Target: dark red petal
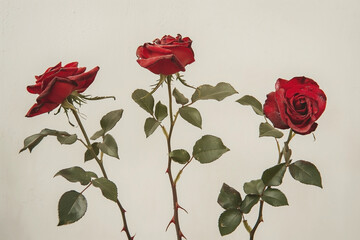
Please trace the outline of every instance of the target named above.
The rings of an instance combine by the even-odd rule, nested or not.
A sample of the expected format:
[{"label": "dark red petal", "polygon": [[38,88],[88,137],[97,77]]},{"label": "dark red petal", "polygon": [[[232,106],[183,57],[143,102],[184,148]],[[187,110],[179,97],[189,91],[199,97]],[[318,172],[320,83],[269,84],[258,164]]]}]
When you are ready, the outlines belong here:
[{"label": "dark red petal", "polygon": [[78,62],[72,62],[67,64],[63,67],[65,68],[70,67],[76,67],[77,69],[78,65]]},{"label": "dark red petal", "polygon": [[36,85],[31,85],[27,86],[27,90],[29,93],[36,94],[40,94],[41,92],[41,84],[34,84]]},{"label": "dark red petal", "polygon": [[49,67],[42,75],[36,76],[35,77],[37,80],[37,82],[42,80],[41,79],[41,78],[45,77],[43,76],[50,72],[54,72],[58,71],[61,67],[61,62],[58,63],[58,64],[53,67]]},{"label": "dark red petal", "polygon": [[44,90],[52,79],[55,77],[64,78],[66,78],[75,74],[78,72],[78,68],[74,67],[69,67],[67,68],[61,68],[56,72],[43,78],[42,83],[42,90]]},{"label": "dark red petal", "polygon": [[166,55],[154,57],[147,59],[139,59],[136,61],[140,64],[139,65],[147,69],[156,74],[170,75],[176,73],[180,71],[185,71],[185,68],[175,56],[175,55],[170,54],[172,55]]},{"label": "dark red petal", "polygon": [[313,132],[314,131],[315,131],[318,125],[317,123],[313,123],[310,127],[305,130],[306,129],[301,129],[297,131],[298,130],[293,129],[294,132],[302,135],[306,135]]},{"label": "dark red petal", "polygon": [[39,115],[43,113],[49,112],[54,109],[58,106],[60,105],[56,103],[40,103],[42,104],[35,103],[30,109],[26,115],[26,117],[31,117]]},{"label": "dark red petal", "polygon": [[149,52],[146,48],[146,47],[145,43],[143,46],[140,46],[137,48],[136,55],[138,58],[148,58],[149,56]]},{"label": "dark red petal", "polygon": [[78,86],[75,89],[76,91],[80,93],[86,90],[92,83],[95,79],[96,76],[99,69],[98,65],[97,67],[96,67],[89,71],[75,76],[71,76],[67,78],[70,80],[72,80],[76,82]]},{"label": "dark red petal", "polygon": [[286,87],[286,85],[288,81],[288,80],[283,79],[279,78],[276,83],[275,86],[276,91],[279,89],[284,88],[285,85]]},{"label": "dark red petal", "polygon": [[156,45],[146,44],[146,46],[145,46],[149,53],[149,57],[164,55],[171,54],[172,52],[171,50],[167,49],[166,50],[167,45]]},{"label": "dark red petal", "polygon": [[77,75],[82,73],[86,71],[86,67],[81,67],[77,69],[77,71],[72,75]]},{"label": "dark red petal", "polygon": [[189,64],[190,64],[195,61],[194,57],[194,53],[192,49],[187,47],[177,45],[173,46],[169,45],[170,46],[164,46],[164,48],[170,49],[173,54],[174,54],[184,67]]},{"label": "dark red petal", "polygon": [[59,104],[63,102],[75,89],[77,85],[77,83],[76,82],[65,78],[61,78],[55,77],[48,85],[45,90],[41,93],[37,99],[38,104],[39,103],[54,103]]},{"label": "dark red petal", "polygon": [[313,80],[309,78],[303,76],[301,77],[295,77],[288,81],[286,80],[280,79],[282,80],[280,86],[280,88],[284,88],[286,90],[293,88],[298,89],[310,89],[308,90],[314,89],[318,89],[319,87],[317,83]]},{"label": "dark red petal", "polygon": [[267,95],[267,98],[264,105],[264,113],[269,120],[273,123],[274,127],[282,129],[286,129],[290,127],[281,119],[281,118],[279,110],[278,105],[275,98],[275,92],[272,92]]},{"label": "dark red petal", "polygon": [[176,39],[170,35],[166,35],[164,36],[163,36],[161,40],[161,44],[172,44]]}]

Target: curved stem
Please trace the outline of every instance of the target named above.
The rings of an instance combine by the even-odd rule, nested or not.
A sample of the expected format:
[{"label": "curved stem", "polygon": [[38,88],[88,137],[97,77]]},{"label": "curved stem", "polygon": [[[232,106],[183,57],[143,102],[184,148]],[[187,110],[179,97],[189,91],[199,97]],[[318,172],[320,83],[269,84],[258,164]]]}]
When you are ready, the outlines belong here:
[{"label": "curved stem", "polygon": [[[76,110],[72,109],[71,110],[82,132],[86,142],[86,145],[82,140],[81,142],[90,150],[99,166],[104,177],[104,178],[108,179],[108,177],[105,169],[103,163],[102,159],[99,159],[95,153],[93,149],[88,136],[83,125],[79,116]],[[126,218],[125,213],[126,211],[121,204],[118,198],[116,202],[119,208],[121,213],[124,226],[122,230],[123,231],[125,231],[128,240],[133,240],[133,238],[131,235],[128,227]]]},{"label": "curved stem", "polygon": [[181,175],[184,170],[189,164],[193,159],[194,158],[193,155],[187,163],[186,161],[186,163],[181,169],[178,173],[174,181],[175,186],[178,180],[179,180]]},{"label": "curved stem", "polygon": [[263,210],[263,206],[264,202],[262,199],[260,202],[259,212],[258,217],[256,223],[250,233],[250,240],[253,240],[254,238],[255,233],[259,225],[263,220],[262,214]]},{"label": "curved stem", "polygon": [[172,173],[171,167],[172,161],[170,157],[170,152],[172,151],[171,146],[171,139],[176,118],[174,120],[172,104],[171,85],[171,75],[167,76],[167,80],[166,80],[168,88],[169,106],[170,123],[170,127],[169,131],[167,135],[167,139],[168,157],[167,171],[172,191],[173,203],[174,213],[173,218],[170,223],[173,222],[175,225],[176,232],[177,236],[177,240],[181,240],[183,236],[182,231],[181,233],[180,226],[178,212],[179,207],[177,195],[176,185],[173,178]]},{"label": "curved stem", "polygon": [[[254,235],[259,225],[263,220],[263,206],[264,202],[262,199],[260,202],[258,218],[253,228],[250,233],[250,240],[252,240],[254,239]],[[290,129],[287,140],[284,143],[284,145],[281,151],[277,140],[276,140],[278,148],[279,155],[278,160],[278,164],[282,163],[281,162],[282,157],[284,154],[284,150],[286,145],[288,148],[288,145],[292,139],[295,135],[295,133]],[[264,191],[269,188],[270,187],[266,187],[264,190]]]}]

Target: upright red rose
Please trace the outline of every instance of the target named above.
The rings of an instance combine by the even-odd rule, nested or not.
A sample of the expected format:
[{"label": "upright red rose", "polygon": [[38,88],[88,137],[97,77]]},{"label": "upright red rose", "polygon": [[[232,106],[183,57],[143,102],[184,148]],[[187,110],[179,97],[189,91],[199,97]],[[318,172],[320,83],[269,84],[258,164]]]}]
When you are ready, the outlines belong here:
[{"label": "upright red rose", "polygon": [[311,133],[316,129],[317,125],[315,122],[321,115],[324,111],[326,106],[326,96],[315,81],[309,78],[303,77],[296,77],[290,80],[278,79],[275,86],[276,90],[268,94],[264,106],[264,112],[267,118],[269,118],[276,128],[284,129],[291,128],[294,132],[305,135]]},{"label": "upright red rose", "polygon": [[176,73],[180,71],[185,71],[185,66],[195,61],[194,57],[194,53],[191,47],[192,42],[190,38],[186,37],[183,39],[179,33],[176,38],[169,35],[165,35],[162,39],[156,39],[151,43],[146,43],[142,46],[139,46],[136,52],[137,57],[138,57],[137,61],[139,65],[147,69],[156,74],[170,75]]},{"label": "upright red rose", "polygon": [[49,112],[58,106],[74,91],[80,93],[84,91],[92,84],[100,67],[96,67],[85,73],[86,68],[82,67],[78,68],[78,62],[73,62],[62,67],[61,62],[53,67],[48,68],[45,73],[39,76],[35,76],[36,80],[35,85],[31,85],[27,87],[28,92],[35,94],[39,94],[35,104],[30,109],[26,115],[26,117],[32,117],[44,113]]}]

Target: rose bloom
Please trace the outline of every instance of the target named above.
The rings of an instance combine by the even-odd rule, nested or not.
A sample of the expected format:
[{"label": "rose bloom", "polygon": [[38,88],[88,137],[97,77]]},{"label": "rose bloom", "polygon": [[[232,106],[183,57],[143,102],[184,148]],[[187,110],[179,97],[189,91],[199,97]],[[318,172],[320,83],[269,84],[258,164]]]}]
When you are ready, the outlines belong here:
[{"label": "rose bloom", "polygon": [[163,36],[161,40],[156,38],[152,43],[146,43],[142,46],[139,46],[136,52],[137,57],[138,57],[137,61],[139,65],[147,69],[156,74],[170,75],[176,73],[180,71],[185,71],[185,66],[195,61],[194,57],[194,53],[191,47],[192,42],[190,38],[186,37],[183,39],[179,33],[176,38],[169,35]]},{"label": "rose bloom", "polygon": [[86,67],[79,67],[77,62],[70,63],[62,67],[61,62],[53,67],[48,68],[45,73],[39,76],[35,76],[36,80],[35,85],[31,85],[27,87],[27,91],[33,94],[39,94],[34,105],[30,109],[26,115],[26,117],[33,117],[51,111],[61,104],[74,91],[81,93],[87,89],[92,83],[100,67],[96,67],[85,73]]},{"label": "rose bloom", "polygon": [[326,105],[326,96],[315,81],[309,78],[303,77],[295,77],[290,80],[278,79],[275,86],[275,92],[268,93],[264,106],[264,112],[267,118],[269,118],[276,128],[285,129],[291,128],[295,132],[304,135],[313,132],[317,126],[316,120],[321,116],[325,109]]}]

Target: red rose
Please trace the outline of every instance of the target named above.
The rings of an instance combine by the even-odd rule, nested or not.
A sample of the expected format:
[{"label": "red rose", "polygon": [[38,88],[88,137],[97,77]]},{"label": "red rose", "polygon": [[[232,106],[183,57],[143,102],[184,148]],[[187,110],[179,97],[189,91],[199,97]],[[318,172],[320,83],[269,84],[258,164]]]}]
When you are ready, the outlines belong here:
[{"label": "red rose", "polygon": [[176,73],[180,71],[185,71],[185,66],[195,61],[194,57],[194,53],[191,47],[192,42],[190,38],[186,37],[183,39],[179,33],[176,38],[169,35],[164,36],[161,40],[156,38],[152,43],[146,43],[142,46],[139,46],[136,52],[138,59],[137,61],[139,65],[147,69],[156,74],[170,75]]},{"label": "red rose", "polygon": [[80,93],[86,90],[94,80],[99,68],[97,67],[85,73],[86,68],[82,67],[78,68],[78,62],[73,62],[62,67],[61,62],[53,67],[48,68],[45,73],[39,76],[35,76],[36,80],[35,85],[31,85],[27,87],[28,92],[35,94],[40,94],[36,100],[38,102],[33,105],[26,115],[26,117],[32,117],[44,113],[49,112],[54,109],[59,105],[74,91]]},{"label": "red rose", "polygon": [[321,115],[324,112],[326,104],[326,95],[319,87],[317,83],[313,80],[305,77],[296,77],[290,80],[278,79],[275,86],[276,90],[268,94],[264,106],[264,112],[267,118],[269,118],[276,128],[284,129],[291,128],[295,132],[301,134],[308,134],[312,132],[316,129],[317,125],[315,122]]}]

